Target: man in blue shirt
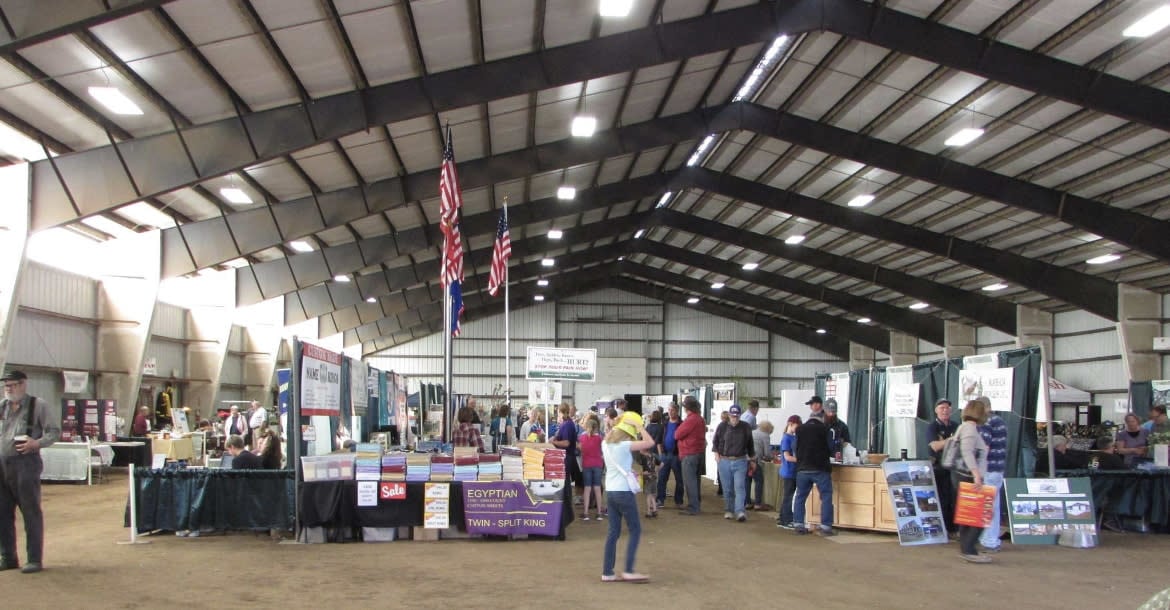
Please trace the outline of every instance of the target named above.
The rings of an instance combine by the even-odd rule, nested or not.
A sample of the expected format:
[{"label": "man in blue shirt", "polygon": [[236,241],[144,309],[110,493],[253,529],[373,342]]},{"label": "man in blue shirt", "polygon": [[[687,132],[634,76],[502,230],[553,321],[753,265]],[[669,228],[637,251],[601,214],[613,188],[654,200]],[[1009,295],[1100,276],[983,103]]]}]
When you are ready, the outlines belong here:
[{"label": "man in blue shirt", "polygon": [[986,404],[991,415],[985,424],[978,427],[980,434],[988,446],[987,471],[983,476],[983,485],[996,487],[996,495],[993,505],[992,518],[989,526],[984,528],[980,538],[980,543],[985,552],[994,553],[1000,551],[1000,503],[1001,489],[1006,468],[1008,433],[1006,422],[995,412],[990,410],[992,402],[986,397],[980,397],[976,399]]},{"label": "man in blue shirt", "polygon": [[658,450],[662,464],[658,476],[656,493],[657,503],[660,507],[665,503],[667,484],[672,472],[675,477],[674,500],[676,507],[682,508],[683,498],[683,484],[681,467],[675,435],[675,431],[681,423],[679,404],[673,401],[669,404],[668,415],[661,441],[658,446]]}]

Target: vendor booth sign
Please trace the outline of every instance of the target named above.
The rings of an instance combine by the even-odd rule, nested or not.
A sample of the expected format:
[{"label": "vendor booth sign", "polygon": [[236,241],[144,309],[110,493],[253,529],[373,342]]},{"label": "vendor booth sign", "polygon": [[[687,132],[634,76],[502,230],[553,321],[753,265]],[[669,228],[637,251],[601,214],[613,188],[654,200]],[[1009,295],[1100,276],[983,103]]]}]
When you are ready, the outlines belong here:
[{"label": "vendor booth sign", "polygon": [[521,534],[532,535],[555,536],[559,534],[562,509],[562,499],[547,499],[535,496],[522,481],[468,481],[463,483],[464,503],[467,532],[471,534],[512,536]]},{"label": "vendor booth sign", "polygon": [[301,416],[340,416],[341,360],[342,356],[307,343],[302,346],[300,387],[301,395]]},{"label": "vendor booth sign", "polygon": [[1009,478],[1004,481],[1013,544],[1055,545],[1060,535],[1070,531],[1096,535],[1097,530],[1091,482],[1090,478],[1077,478],[1021,479]]},{"label": "vendor booth sign", "polygon": [[531,380],[555,379],[590,382],[596,381],[597,349],[580,349],[527,346],[526,379]]},{"label": "vendor booth sign", "polygon": [[933,473],[933,467],[929,461],[887,461],[882,464],[883,475],[887,483],[889,497],[883,501],[891,502],[899,537],[901,546],[913,546],[929,544],[946,544],[948,539]]},{"label": "vendor booth sign", "polygon": [[920,384],[916,383],[891,385],[888,394],[887,417],[915,418],[918,411]]}]

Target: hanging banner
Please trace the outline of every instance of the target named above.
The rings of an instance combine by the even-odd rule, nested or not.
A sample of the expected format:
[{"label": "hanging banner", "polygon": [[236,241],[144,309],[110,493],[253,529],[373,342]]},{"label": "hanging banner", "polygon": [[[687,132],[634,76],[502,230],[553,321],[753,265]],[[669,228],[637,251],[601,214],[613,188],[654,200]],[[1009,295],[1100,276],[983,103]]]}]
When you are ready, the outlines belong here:
[{"label": "hanging banner", "polygon": [[984,395],[991,400],[991,410],[996,411],[1011,411],[1011,405],[1013,388],[1014,368],[984,368],[971,370],[964,369],[959,371],[959,404],[960,408],[969,401]]},{"label": "hanging banner", "polygon": [[468,534],[508,535],[528,534],[550,536],[555,536],[559,533],[563,503],[561,499],[548,499],[534,495],[522,481],[468,481],[463,483],[464,505],[466,526]]},{"label": "hanging banner", "polygon": [[527,346],[526,379],[531,380],[552,379],[591,382],[596,380],[597,349],[580,349]]},{"label": "hanging banner", "polygon": [[368,390],[367,386],[368,370],[368,366],[363,362],[359,360],[351,360],[350,365],[350,391],[349,393],[351,402],[352,412],[354,416],[364,416],[368,407]]},{"label": "hanging banner", "polygon": [[1050,545],[1056,544],[1060,533],[1078,531],[1094,535],[1098,533],[1094,508],[1091,480],[1087,478],[1057,479],[1018,479],[1010,478],[1004,480],[1012,542],[1018,544]]},{"label": "hanging banner", "polygon": [[143,375],[148,376],[157,376],[158,372],[157,363],[157,357],[148,357],[144,359],[143,368]]},{"label": "hanging banner", "polygon": [[737,398],[736,384],[733,382],[720,383],[712,384],[711,388],[713,394],[711,418],[713,423],[717,424],[719,415],[730,408],[730,406],[736,402]]},{"label": "hanging banner", "polygon": [[340,407],[341,355],[310,344],[304,343],[302,349],[300,386],[301,416],[340,416]]},{"label": "hanging banner", "polygon": [[998,359],[998,354],[981,354],[977,355],[963,357],[963,370],[983,370],[999,368]]},{"label": "hanging banner", "polygon": [[67,370],[62,372],[64,386],[63,393],[68,394],[75,394],[84,392],[88,384],[89,373],[85,371],[69,371]]},{"label": "hanging banner", "polygon": [[927,461],[887,461],[882,463],[882,469],[888,488],[888,498],[877,501],[891,501],[897,525],[900,544],[905,547],[929,544],[946,544],[948,540],[931,463]]},{"label": "hanging banner", "polygon": [[916,383],[889,386],[887,407],[887,417],[916,418],[918,413],[920,384]]},{"label": "hanging banner", "polygon": [[424,528],[429,529],[445,529],[450,527],[449,517],[450,511],[450,483],[439,483],[427,482],[423,485],[425,489],[424,498]]},{"label": "hanging banner", "polygon": [[117,427],[118,418],[117,414],[116,401],[112,400],[101,400],[101,426],[98,438],[104,442],[115,442],[117,434]]},{"label": "hanging banner", "polygon": [[562,383],[549,381],[537,381],[528,383],[529,403],[537,405],[555,405],[560,403],[562,399]]}]

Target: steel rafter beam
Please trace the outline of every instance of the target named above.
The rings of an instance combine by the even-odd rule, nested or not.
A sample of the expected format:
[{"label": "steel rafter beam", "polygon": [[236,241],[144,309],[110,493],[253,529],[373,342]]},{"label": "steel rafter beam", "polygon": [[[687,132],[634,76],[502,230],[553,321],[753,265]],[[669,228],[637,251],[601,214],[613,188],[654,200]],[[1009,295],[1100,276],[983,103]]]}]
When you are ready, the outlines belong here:
[{"label": "steel rafter beam", "polygon": [[[1117,285],[1113,282],[1091,275],[943,234],[937,233],[813,198],[732,176],[698,168],[687,168],[680,173],[681,182],[707,191],[750,202],[765,208],[801,217],[944,257],[1000,277],[1051,297],[1056,298],[1111,320],[1117,321]],[[1006,323],[1005,312],[997,312],[997,328]],[[949,309],[950,305],[938,302],[932,304]]]},{"label": "steel rafter beam", "polygon": [[[699,295],[703,295],[701,301],[719,300],[756,310],[755,316],[773,316],[789,319],[812,329],[821,328],[831,334],[883,352],[889,351],[889,334],[876,326],[860,325],[852,321],[750,293],[725,287],[716,294],[711,291],[710,284],[693,278],[625,260],[621,264],[621,271],[626,274]],[[683,295],[679,298],[685,299],[689,295]],[[810,334],[819,336],[815,331]]]},{"label": "steel rafter beam", "polygon": [[647,254],[661,259],[707,270],[727,277],[809,298],[858,315],[870,318],[886,326],[939,345],[944,345],[943,321],[928,315],[918,314],[905,309],[810,283],[760,271],[744,271],[741,266],[721,259],[646,239],[638,240],[630,251]]},{"label": "steel rafter beam", "polygon": [[78,32],[136,13],[149,10],[173,0],[5,0],[0,6],[3,26],[0,30],[0,56],[7,56],[21,49],[59,37]]},{"label": "steel rafter beam", "polygon": [[1099,70],[1070,63],[1057,58],[1018,47],[887,8],[883,3],[864,2],[860,0],[820,0],[824,20],[823,29],[848,37],[1034,92],[1103,113],[1119,117],[1170,132],[1170,92],[1114,76]]},{"label": "steel rafter beam", "polygon": [[[410,294],[400,292],[439,277],[440,260],[434,259],[420,263],[383,269],[382,273],[360,276],[357,282],[342,283],[328,282],[285,295],[285,326],[314,317],[335,314],[348,307],[356,308],[346,312],[364,324],[380,317],[379,313],[391,310],[401,304],[414,302]],[[648,212],[602,221],[568,230],[560,242],[553,245],[557,250],[565,250],[564,254],[556,256],[557,268],[571,267],[607,261],[621,255],[611,247],[571,251],[590,244],[597,234],[615,237],[633,232],[649,216]],[[512,261],[519,261],[532,256],[543,256],[550,248],[543,236],[512,242]],[[510,270],[514,280],[532,275],[553,275],[556,269],[540,267],[540,261],[513,265]],[[489,247],[465,254],[465,267],[489,269],[493,249]],[[462,287],[465,294],[487,286],[488,273],[467,275]],[[353,328],[351,324],[334,322],[332,332]],[[377,303],[365,302],[368,297],[388,297]],[[435,290],[436,298],[443,297],[436,287],[426,286],[425,291]],[[325,331],[321,337],[334,333]]]},{"label": "steel rafter beam", "polygon": [[[56,226],[186,186],[370,128],[514,96],[772,40],[779,33],[794,33],[816,28],[820,18],[818,3],[802,3],[786,6],[760,3],[649,27],[449,71],[329,96],[304,104],[294,104],[166,132],[58,157],[56,170],[46,162],[32,163],[33,199],[31,224],[33,231]],[[112,162],[124,157],[125,165]]]},{"label": "steel rafter beam", "polygon": [[703,237],[731,244],[790,261],[856,278],[869,283],[895,290],[1013,336],[1016,336],[1016,307],[1012,304],[912,275],[820,250],[794,245],[750,231],[667,209],[659,209],[654,220],[671,227]]},{"label": "steel rafter beam", "polygon": [[[256,303],[273,296],[311,287],[338,275],[346,275],[374,265],[389,265],[433,248],[441,239],[440,226],[436,223],[349,243],[260,263],[236,270],[237,306]],[[570,205],[552,196],[509,207],[509,222],[514,234],[525,225],[550,221],[592,210],[607,208],[615,204],[652,196],[665,190],[674,174],[653,174],[621,182],[580,190]],[[494,235],[500,212],[493,210],[464,217],[461,221],[461,233],[467,239],[482,235]],[[362,289],[363,298],[382,294]],[[359,285],[366,279],[362,275],[358,279]]]}]

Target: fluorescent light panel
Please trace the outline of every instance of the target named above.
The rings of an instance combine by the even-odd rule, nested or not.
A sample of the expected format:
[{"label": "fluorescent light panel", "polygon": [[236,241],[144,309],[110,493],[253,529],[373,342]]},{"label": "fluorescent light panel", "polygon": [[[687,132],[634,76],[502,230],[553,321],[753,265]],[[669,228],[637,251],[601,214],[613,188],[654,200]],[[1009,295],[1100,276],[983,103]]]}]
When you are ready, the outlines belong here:
[{"label": "fluorescent light panel", "polygon": [[700,300],[699,298],[695,297],[689,297],[687,301],[688,304],[697,304]]},{"label": "fluorescent light panel", "polygon": [[563,236],[563,231],[558,229],[550,229],[547,234],[548,238],[553,239],[561,239]]},{"label": "fluorescent light panel", "polygon": [[252,204],[253,200],[242,190],[238,188],[220,188],[220,194],[231,203],[240,204]]},{"label": "fluorescent light panel", "polygon": [[816,331],[817,334],[826,334],[827,331],[824,329],[817,328]]},{"label": "fluorescent light panel", "polygon": [[750,262],[742,265],[742,269],[749,271],[757,269],[759,266],[759,264],[755,262]]},{"label": "fluorescent light panel", "polygon": [[599,8],[599,13],[601,17],[626,17],[632,9],[633,0],[601,0]]},{"label": "fluorescent light panel", "polygon": [[1170,4],[1159,7],[1132,24],[1122,32],[1123,36],[1128,37],[1148,37],[1162,30],[1170,24]]},{"label": "fluorescent light panel", "polygon": [[1086,263],[1093,265],[1097,265],[1110,263],[1118,260],[1122,257],[1119,255],[1110,253],[1086,260]]},{"label": "fluorescent light panel", "polygon": [[538,286],[544,287],[549,285],[549,281],[546,279],[540,279],[536,282]]},{"label": "fluorescent light panel", "polygon": [[376,297],[370,296],[364,300],[368,303],[376,303],[377,301]]},{"label": "fluorescent light panel", "polygon": [[982,287],[981,290],[989,292],[993,292],[1005,289],[1009,286],[1004,283],[995,283]]},{"label": "fluorescent light panel", "polygon": [[863,324],[867,324],[871,322],[872,321],[869,317],[858,318],[857,322]]},{"label": "fluorescent light panel", "polygon": [[290,242],[289,246],[294,250],[298,252],[309,252],[314,251],[312,247],[307,241],[301,240]]},{"label": "fluorescent light panel", "polygon": [[143,111],[132,101],[116,88],[112,87],[95,87],[88,87],[89,94],[113,113],[121,115],[142,115]]},{"label": "fluorescent light panel", "polygon": [[920,310],[929,307],[928,303],[921,302],[917,302],[909,306],[910,309],[916,310]]},{"label": "fluorescent light panel", "polygon": [[553,267],[555,264],[555,260],[551,258],[545,258],[541,260],[541,265],[545,267]]},{"label": "fluorescent light panel", "polygon": [[980,128],[964,128],[955,133],[944,142],[944,145],[958,147],[967,145],[980,137],[984,134],[984,130]]},{"label": "fluorescent light panel", "polygon": [[571,124],[571,135],[575,137],[589,137],[593,135],[596,129],[596,118],[592,116],[579,115],[581,116],[575,116]]},{"label": "fluorescent light panel", "polygon": [[711,284],[711,288],[716,290],[721,289],[725,287],[725,283],[721,282],[716,282]]},{"label": "fluorescent light panel", "polygon": [[791,245],[795,245],[801,243],[805,240],[805,235],[793,235],[785,239],[785,243]]},{"label": "fluorescent light panel", "polygon": [[658,201],[655,207],[660,208],[666,205],[670,200],[673,194],[671,191],[668,191],[662,195]]},{"label": "fluorescent light panel", "polygon": [[545,300],[545,297],[542,295],[534,295],[534,301],[540,302]]},{"label": "fluorescent light panel", "polygon": [[875,196],[871,194],[863,194],[855,197],[848,202],[848,207],[860,208],[866,206],[875,200]]},{"label": "fluorescent light panel", "polygon": [[346,283],[351,282],[350,278],[346,275],[339,275],[334,275],[333,279],[335,282]]},{"label": "fluorescent light panel", "polygon": [[576,191],[575,187],[569,186],[560,186],[557,191],[557,198],[563,200],[571,200],[575,198]]},{"label": "fluorescent light panel", "polygon": [[637,239],[641,238],[645,233],[645,229],[640,229],[635,233],[634,238]]}]

